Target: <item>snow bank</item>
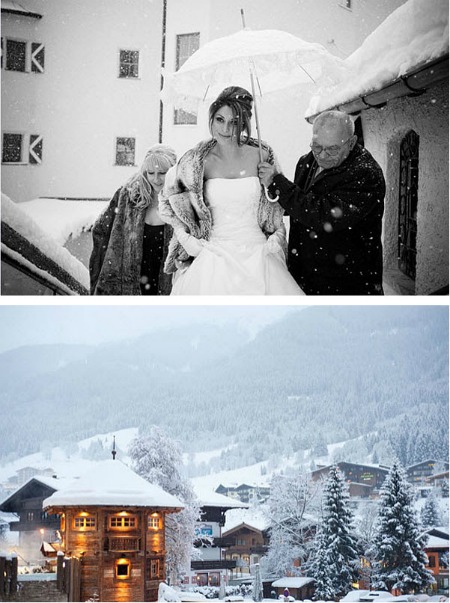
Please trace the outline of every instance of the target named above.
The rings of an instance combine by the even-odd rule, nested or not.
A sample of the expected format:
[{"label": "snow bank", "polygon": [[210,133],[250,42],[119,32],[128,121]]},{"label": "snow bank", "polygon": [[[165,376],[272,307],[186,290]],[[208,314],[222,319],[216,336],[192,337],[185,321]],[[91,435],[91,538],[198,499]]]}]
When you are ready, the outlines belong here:
[{"label": "snow bank", "polygon": [[368,36],[361,46],[351,55],[344,62],[349,71],[338,83],[330,87],[321,89],[317,95],[313,96],[306,111],[306,117],[354,99],[370,92],[378,90],[389,83],[417,67],[447,54],[449,47],[448,12],[448,0],[434,0],[431,11],[429,0],[410,0],[388,16],[380,26]]},{"label": "snow bank", "polygon": [[21,203],[19,207],[38,224],[42,229],[53,237],[60,245],[64,245],[71,235],[74,239],[82,232],[90,229],[98,217],[108,205],[108,201],[65,200],[57,199],[39,198],[33,200]]},{"label": "snow bank", "polygon": [[[5,223],[36,247],[46,256],[52,260],[88,290],[89,290],[89,273],[86,267],[78,260],[66,249],[61,246],[49,233],[45,231],[28,215],[23,211],[20,204],[16,204],[8,197],[2,193],[1,198],[1,220]],[[30,262],[30,258],[23,258],[16,250],[15,259],[25,264],[29,264],[30,269],[34,269]],[[61,287],[67,289],[65,283],[57,282]]]}]

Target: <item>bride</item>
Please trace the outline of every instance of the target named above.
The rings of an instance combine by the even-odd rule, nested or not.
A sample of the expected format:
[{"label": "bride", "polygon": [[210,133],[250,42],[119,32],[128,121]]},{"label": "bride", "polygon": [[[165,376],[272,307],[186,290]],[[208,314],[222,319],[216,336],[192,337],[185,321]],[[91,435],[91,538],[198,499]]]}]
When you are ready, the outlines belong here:
[{"label": "bride", "polygon": [[[239,87],[229,87],[224,90],[212,104],[209,110],[209,124],[212,138],[189,150],[167,174],[164,189],[160,194],[159,209],[160,218],[173,226],[174,230],[165,265],[165,272],[174,274],[172,295],[304,295],[286,268],[286,235],[282,217],[283,211],[279,203],[268,202],[257,174],[257,166],[260,161],[258,143],[250,137],[250,124],[253,98],[249,92]],[[275,163],[273,150],[262,142],[263,161]]]}]

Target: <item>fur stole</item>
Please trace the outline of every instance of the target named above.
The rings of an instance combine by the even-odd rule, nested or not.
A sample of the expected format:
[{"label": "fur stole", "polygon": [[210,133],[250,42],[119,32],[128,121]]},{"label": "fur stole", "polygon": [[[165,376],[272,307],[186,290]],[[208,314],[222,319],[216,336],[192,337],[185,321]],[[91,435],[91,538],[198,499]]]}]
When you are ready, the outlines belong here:
[{"label": "fur stole", "polygon": [[[165,186],[159,197],[159,213],[162,219],[175,229],[180,228],[197,238],[210,239],[212,227],[212,214],[203,196],[204,174],[204,161],[206,156],[217,143],[213,138],[201,142],[185,153],[175,165],[166,173]],[[268,201],[261,186],[261,195],[258,207],[257,218],[260,227],[267,237],[282,226],[283,210],[279,204]],[[177,270],[174,260],[186,261],[189,256],[173,234],[164,268],[165,272],[169,274]],[[269,145],[262,143],[262,147],[268,154],[268,162],[278,166],[273,151]],[[259,142],[251,137],[247,144],[257,147]]]}]

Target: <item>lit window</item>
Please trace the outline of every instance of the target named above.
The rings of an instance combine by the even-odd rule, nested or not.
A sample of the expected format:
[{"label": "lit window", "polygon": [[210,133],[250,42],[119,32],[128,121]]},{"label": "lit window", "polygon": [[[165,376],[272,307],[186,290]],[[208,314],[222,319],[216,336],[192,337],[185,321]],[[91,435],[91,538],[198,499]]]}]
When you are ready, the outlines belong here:
[{"label": "lit window", "polygon": [[[177,35],[176,42],[176,70],[178,70],[185,62],[199,47],[200,37],[200,33],[193,33],[189,34],[185,34]],[[174,124],[177,125],[197,124],[197,115],[185,111],[181,109],[176,109],[174,112]]]},{"label": "lit window", "polygon": [[156,514],[155,514],[148,516],[148,528],[156,530],[160,529],[160,516]]},{"label": "lit window", "polygon": [[73,525],[74,529],[90,529],[95,528],[96,524],[96,522],[95,517],[88,515],[79,515],[81,516],[76,516],[74,519]]},{"label": "lit window", "polygon": [[127,579],[130,577],[131,571],[131,564],[129,560],[125,558],[120,558],[116,563],[116,578],[123,580],[123,579]]},{"label": "lit window", "polygon": [[139,51],[127,50],[120,50],[120,55],[119,78],[139,78]]},{"label": "lit window", "polygon": [[116,138],[116,165],[123,166],[131,166],[135,165],[135,138]]},{"label": "lit window", "polygon": [[124,516],[110,516],[109,521],[110,528],[121,529],[131,529],[137,527],[137,517],[130,515]]}]

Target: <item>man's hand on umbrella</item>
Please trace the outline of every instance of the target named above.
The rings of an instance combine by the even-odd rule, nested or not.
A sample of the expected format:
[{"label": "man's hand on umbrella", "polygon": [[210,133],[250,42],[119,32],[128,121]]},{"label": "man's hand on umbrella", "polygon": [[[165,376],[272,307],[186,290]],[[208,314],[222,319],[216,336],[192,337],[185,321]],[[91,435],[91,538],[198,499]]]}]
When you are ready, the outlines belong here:
[{"label": "man's hand on umbrella", "polygon": [[272,184],[274,176],[278,173],[274,165],[267,162],[262,162],[258,164],[258,176],[261,182],[265,187],[269,187]]}]

